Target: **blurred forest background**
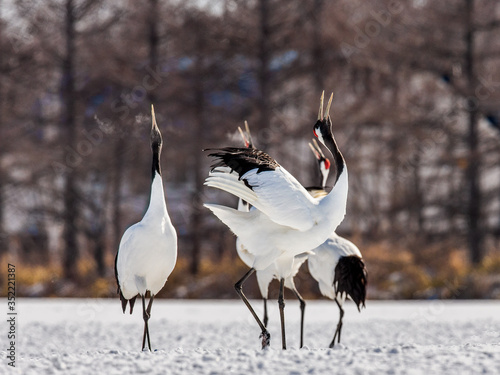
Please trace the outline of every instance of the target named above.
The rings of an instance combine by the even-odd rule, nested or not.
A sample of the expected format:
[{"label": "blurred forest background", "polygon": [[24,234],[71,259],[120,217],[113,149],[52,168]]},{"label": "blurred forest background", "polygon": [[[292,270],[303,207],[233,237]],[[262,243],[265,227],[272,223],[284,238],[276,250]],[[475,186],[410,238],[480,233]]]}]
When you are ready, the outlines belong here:
[{"label": "blurred forest background", "polygon": [[[202,187],[210,162],[202,148],[242,144],[236,128],[248,120],[257,146],[271,154],[306,186],[316,184],[319,172],[306,142],[310,141],[322,90],[336,93],[331,113],[335,135],[349,167],[350,190],[346,217],[337,232],[356,243],[365,257],[369,275],[368,298],[500,298],[500,3],[496,0],[397,1],[383,0],[193,0],[189,1],[29,0],[0,0],[0,245],[2,294],[6,295],[7,261],[16,265],[17,296],[116,297],[114,259],[122,233],[130,225],[140,220],[148,203],[150,187],[150,103],[154,103],[164,142],[161,162],[169,212],[179,236],[179,262],[160,296],[175,298],[236,298],[233,285],[247,269],[235,253],[235,237],[201,205],[204,201],[237,205],[233,196]],[[318,287],[308,273],[305,264],[295,282],[306,298],[319,297]],[[255,281],[246,283],[249,296],[258,297]],[[275,283],[270,297],[277,295]]]}]

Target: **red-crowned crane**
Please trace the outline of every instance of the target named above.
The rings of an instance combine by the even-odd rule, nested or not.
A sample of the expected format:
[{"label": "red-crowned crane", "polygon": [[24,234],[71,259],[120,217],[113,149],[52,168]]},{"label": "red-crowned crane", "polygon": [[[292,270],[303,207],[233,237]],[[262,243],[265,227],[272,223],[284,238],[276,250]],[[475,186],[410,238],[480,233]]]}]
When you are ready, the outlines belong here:
[{"label": "red-crowned crane", "polygon": [[[163,287],[174,268],[177,257],[177,235],[167,211],[160,166],[160,157],[162,146],[162,136],[157,125],[153,106],[151,106],[152,124],[150,140],[152,151],[152,181],[149,207],[141,221],[128,228],[123,234],[115,260],[115,274],[122,307],[124,314],[128,302],[130,306],[130,315],[132,313],[136,297],[140,296],[142,300],[144,327],[142,350],[146,350],[146,339],[149,351],[151,351],[151,347],[148,323],[151,313],[152,304],[155,296]],[[145,298],[148,291],[150,297],[147,308]]]},{"label": "red-crowned crane", "polygon": [[[307,259],[307,253],[303,253],[295,256],[293,268],[289,276],[285,278],[284,286],[292,291],[299,301],[301,313],[300,334],[300,347],[303,347],[304,337],[304,316],[306,303],[298,291],[294,282],[294,278],[302,265]],[[259,289],[263,300],[264,310],[263,323],[267,328],[268,320],[268,316],[267,303],[269,286],[273,279],[279,279],[279,278],[274,262],[266,268],[255,271]],[[251,267],[255,259],[254,255],[247,250],[245,246],[239,238],[236,239],[236,250],[241,260],[249,267]],[[238,128],[246,147],[254,148],[254,146],[248,124],[245,120],[245,133],[239,126]],[[325,157],[320,155],[321,150],[313,152],[317,158],[320,165],[320,171],[326,171],[329,167],[329,161]],[[255,207],[250,208],[249,204],[241,199],[239,199],[238,206],[238,210],[247,212]]]},{"label": "red-crowned crane", "polygon": [[265,326],[257,315],[242,291],[242,285],[255,270],[264,269],[274,263],[280,282],[279,302],[282,338],[282,348],[286,348],[283,289],[285,279],[293,272],[295,256],[308,251],[322,244],[337,227],[343,219],[345,214],[348,186],[347,170],[344,159],[334,139],[329,111],[333,94],[323,114],[323,95],[322,95],[318,119],[313,127],[313,133],[333,155],[336,168],[336,183],[332,190],[325,196],[319,199],[312,197],[302,185],[287,171],[265,152],[256,149],[229,147],[211,150],[210,156],[216,159],[204,184],[230,193],[247,202],[257,209],[245,212],[221,205],[205,204],[210,210],[238,236],[255,258],[251,268],[235,285],[236,291],[247,306],[262,330],[262,346],[267,347],[270,342],[270,335]]},{"label": "red-crowned crane", "polygon": [[[344,313],[343,304],[346,298],[353,299],[359,311],[361,306],[365,306],[367,278],[367,271],[360,251],[352,242],[338,235],[334,232],[324,243],[312,251],[308,256],[308,264],[309,272],[318,283],[321,293],[326,297],[335,300],[339,308],[339,319],[333,339],[330,344],[330,348],[334,346],[336,340],[340,343],[342,324]],[[323,163],[324,156],[319,147],[315,142],[314,147],[310,144],[311,149],[318,159],[322,178],[322,187],[314,191],[314,195],[319,197],[327,193],[323,189],[325,188],[329,170],[329,163],[327,158]]]}]

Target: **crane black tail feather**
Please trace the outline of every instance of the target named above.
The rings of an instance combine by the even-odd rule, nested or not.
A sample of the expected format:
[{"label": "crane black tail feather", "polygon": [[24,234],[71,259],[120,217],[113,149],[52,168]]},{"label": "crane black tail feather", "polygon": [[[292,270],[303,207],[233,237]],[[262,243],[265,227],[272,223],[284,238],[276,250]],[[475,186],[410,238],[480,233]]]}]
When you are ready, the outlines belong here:
[{"label": "crane black tail feather", "polygon": [[127,300],[130,304],[130,314],[132,314],[135,301],[137,296],[136,296],[129,300],[126,299],[123,295],[121,291],[118,276],[117,266],[118,252],[117,253],[115,257],[115,264],[114,266],[115,276],[117,284],[117,293],[119,294],[123,312],[124,314],[126,309],[127,304]]},{"label": "crane black tail feather", "polygon": [[351,298],[356,304],[359,312],[361,307],[365,307],[367,277],[367,273],[365,265],[362,259],[354,255],[346,256],[340,258],[335,268],[334,284],[336,288],[336,294],[339,295],[345,294]]},{"label": "crane black tail feather", "polygon": [[127,305],[127,302],[129,302],[130,310],[130,314],[132,314],[136,299],[137,296],[135,296],[129,300],[126,299],[121,292],[120,288],[119,290],[118,288],[118,292],[120,296],[120,299],[122,307],[123,313],[125,313]]}]

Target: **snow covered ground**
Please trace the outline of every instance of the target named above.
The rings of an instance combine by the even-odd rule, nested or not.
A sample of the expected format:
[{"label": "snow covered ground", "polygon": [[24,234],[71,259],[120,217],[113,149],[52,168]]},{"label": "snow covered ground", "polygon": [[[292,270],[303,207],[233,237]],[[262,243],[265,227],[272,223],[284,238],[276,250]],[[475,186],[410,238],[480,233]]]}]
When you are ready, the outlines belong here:
[{"label": "snow covered ground", "polygon": [[[200,301],[156,300],[153,306],[150,327],[152,345],[156,350],[152,353],[140,351],[143,327],[140,300],[136,305],[133,316],[122,314],[119,299],[111,300],[87,299],[17,299],[17,312],[16,370],[7,366],[7,326],[3,318],[0,374],[14,373],[25,374],[215,374],[486,374],[500,374],[500,301],[416,301],[394,302],[367,301],[367,308],[359,314],[352,303],[347,303],[341,345],[333,349],[326,348],[332,338],[338,316],[336,305],[330,301],[309,301],[306,310],[305,341],[306,347],[299,349],[299,309],[296,301],[287,301],[286,307],[288,350],[282,352],[279,328],[279,317],[277,303],[269,302],[271,349],[260,350],[259,328],[241,301]],[[261,301],[252,301],[261,314]]]}]

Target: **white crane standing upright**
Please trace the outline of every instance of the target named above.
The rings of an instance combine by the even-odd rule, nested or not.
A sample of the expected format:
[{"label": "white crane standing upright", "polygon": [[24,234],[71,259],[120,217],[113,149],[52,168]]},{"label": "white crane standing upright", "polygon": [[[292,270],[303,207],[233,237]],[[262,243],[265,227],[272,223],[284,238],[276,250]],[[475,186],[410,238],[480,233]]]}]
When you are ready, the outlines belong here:
[{"label": "white crane standing upright", "polygon": [[[152,179],[150,201],[149,206],[142,220],[128,228],[123,234],[115,260],[115,274],[122,307],[124,314],[128,301],[130,305],[130,315],[132,313],[136,297],[140,294],[142,301],[144,328],[142,350],[145,350],[146,338],[149,351],[151,347],[148,323],[151,313],[152,304],[155,296],[163,287],[174,268],[177,257],[177,235],[167,211],[160,166],[160,157],[162,145],[162,137],[156,122],[154,110],[152,105],[152,125],[150,138],[153,157],[152,162]],[[147,307],[145,299],[148,291],[150,298]]]},{"label": "white crane standing upright", "polygon": [[262,330],[262,347],[268,346],[270,341],[269,333],[242,292],[242,285],[255,270],[264,269],[274,262],[280,282],[279,302],[282,338],[282,348],[286,348],[283,289],[285,278],[290,275],[294,267],[295,256],[310,250],[322,244],[343,220],[345,213],[348,188],[347,170],[344,159],[338,148],[332,133],[329,112],[333,94],[323,114],[323,94],[318,117],[313,129],[314,134],[329,150],[333,155],[336,167],[336,184],[328,194],[320,199],[312,197],[302,185],[288,172],[266,153],[256,149],[228,147],[214,150],[209,156],[216,158],[205,184],[228,192],[246,201],[257,209],[245,212],[221,205],[204,204],[208,208],[238,236],[255,258],[251,268],[235,285],[236,291],[247,306]]}]

